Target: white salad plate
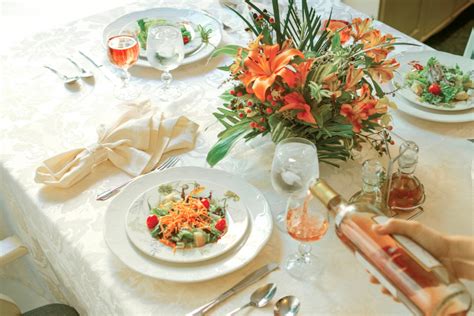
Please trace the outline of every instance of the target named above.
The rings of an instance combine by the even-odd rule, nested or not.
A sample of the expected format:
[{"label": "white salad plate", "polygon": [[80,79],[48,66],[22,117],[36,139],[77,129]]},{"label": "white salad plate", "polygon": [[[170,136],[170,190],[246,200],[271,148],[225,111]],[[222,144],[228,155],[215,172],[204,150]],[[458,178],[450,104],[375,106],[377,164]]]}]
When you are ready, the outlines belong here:
[{"label": "white salad plate", "polygon": [[[134,25],[140,19],[160,19],[168,21],[173,24],[182,25],[186,25],[187,28],[192,27],[192,39],[190,43],[184,46],[186,53],[182,64],[189,64],[208,57],[219,44],[222,38],[221,25],[219,21],[204,12],[190,9],[166,8],[154,8],[141,11],[133,12],[125,15],[115,20],[106,26],[103,31],[103,43],[105,44],[111,34],[116,34],[121,32],[137,30],[138,25]],[[203,43],[196,29],[199,24],[206,29],[213,30],[210,34],[209,43]],[[137,65],[147,67],[151,67],[146,58],[146,54],[142,49]]]},{"label": "white salad plate", "polygon": [[467,110],[461,111],[441,111],[433,110],[417,105],[398,95],[395,95],[395,97],[391,97],[396,104],[399,111],[403,112],[411,116],[430,121],[434,122],[445,123],[461,123],[470,122],[474,121],[474,109]]},{"label": "white salad plate", "polygon": [[455,102],[449,105],[442,105],[444,104],[434,105],[420,100],[418,95],[411,90],[405,83],[405,75],[413,70],[413,66],[409,64],[414,61],[424,66],[431,57],[435,57],[441,64],[450,67],[454,67],[457,63],[465,75],[466,74],[471,73],[471,79],[474,73],[474,61],[470,59],[448,53],[432,50],[428,51],[416,52],[406,52],[395,57],[400,64],[400,68],[396,72],[392,81],[394,88],[401,87],[395,93],[399,95],[412,103],[425,108],[442,112],[448,112],[468,110],[474,108],[474,89],[469,89],[470,97],[468,100]]},{"label": "white salad plate", "polygon": [[[232,272],[246,265],[258,254],[270,238],[272,230],[272,218],[269,205],[261,192],[238,176],[220,170],[195,167],[178,167],[168,169],[164,171],[151,173],[138,178],[126,187],[110,202],[105,215],[105,229],[104,238],[111,251],[129,268],[144,275],[159,279],[178,282],[196,282],[213,279]],[[197,179],[219,185],[237,194],[248,212],[248,228],[241,242],[231,249],[215,258],[200,262],[186,263],[175,263],[157,259],[144,253],[135,246],[128,237],[125,226],[128,210],[132,204],[138,197],[158,184],[180,180],[184,176],[188,179]]]},{"label": "white salad plate", "polygon": [[[184,174],[185,179],[162,183],[148,190],[140,195],[130,206],[125,223],[127,234],[132,243],[139,249],[148,255],[165,261],[185,263],[205,261],[223,254],[235,246],[241,241],[245,234],[248,226],[248,214],[245,206],[240,200],[238,195],[224,187],[214,183],[199,179],[190,179]],[[227,230],[217,242],[209,243],[201,247],[181,249],[175,249],[162,243],[157,239],[152,236],[146,224],[147,219],[150,214],[150,208],[158,208],[160,204],[172,201],[181,200],[181,191],[184,187],[188,195],[197,183],[204,190],[195,197],[207,197],[212,193],[212,201],[216,201],[218,206],[222,207],[225,211],[226,216]]]}]

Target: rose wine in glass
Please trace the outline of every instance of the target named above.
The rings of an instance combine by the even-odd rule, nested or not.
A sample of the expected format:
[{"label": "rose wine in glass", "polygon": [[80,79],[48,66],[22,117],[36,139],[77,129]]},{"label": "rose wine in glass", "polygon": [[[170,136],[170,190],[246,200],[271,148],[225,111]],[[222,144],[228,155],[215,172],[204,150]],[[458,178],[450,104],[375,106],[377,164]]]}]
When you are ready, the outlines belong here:
[{"label": "rose wine in glass", "polygon": [[376,223],[383,224],[389,219],[372,205],[362,202],[348,203],[324,181],[319,179],[310,188],[311,192],[328,208],[331,215],[335,218],[336,234],[340,239],[354,254],[363,267],[379,280],[382,285],[395,297],[403,303],[416,315],[466,315],[471,305],[471,296],[462,283],[457,280],[444,265],[423,248],[407,237],[398,235],[380,235],[372,230],[372,225]]},{"label": "rose wine in glass", "polygon": [[138,61],[140,47],[137,40],[133,35],[121,34],[110,37],[107,42],[107,49],[109,61],[118,68],[122,69],[124,73],[122,80],[121,86],[117,87],[114,91],[116,97],[121,100],[132,100],[138,97],[140,93],[137,89],[129,85],[130,75],[128,69]]},{"label": "rose wine in glass", "polygon": [[327,212],[322,205],[316,205],[316,201],[308,191],[305,195],[299,197],[293,196],[289,198],[286,220],[286,224],[288,233],[292,238],[300,242],[298,253],[289,256],[285,268],[293,277],[303,280],[315,281],[321,272],[322,268],[322,264],[315,255],[311,253],[311,246],[309,243],[320,240],[326,233],[329,225]]}]

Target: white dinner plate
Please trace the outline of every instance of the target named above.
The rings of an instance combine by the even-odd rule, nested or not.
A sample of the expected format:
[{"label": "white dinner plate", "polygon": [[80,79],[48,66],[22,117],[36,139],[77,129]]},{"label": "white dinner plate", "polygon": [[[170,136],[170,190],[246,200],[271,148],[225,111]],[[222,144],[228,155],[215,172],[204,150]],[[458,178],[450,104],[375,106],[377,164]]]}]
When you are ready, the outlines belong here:
[{"label": "white dinner plate", "polygon": [[439,105],[434,105],[420,100],[418,95],[415,94],[405,83],[405,75],[413,69],[412,65],[409,63],[415,61],[424,66],[425,66],[430,57],[436,57],[441,64],[452,67],[459,65],[464,74],[471,72],[474,72],[474,61],[464,57],[442,52],[431,50],[433,51],[411,52],[403,53],[395,57],[400,64],[400,67],[394,76],[393,83],[395,87],[401,87],[396,93],[416,105],[433,110],[450,112],[455,111],[460,111],[474,108],[474,89],[469,89],[470,98],[465,101],[459,101],[454,103],[449,106],[441,104]]},{"label": "white dinner plate", "polygon": [[[192,39],[188,43],[184,45],[184,52],[185,56],[190,54],[200,48],[203,43],[201,38],[197,30],[197,25],[189,21],[181,21],[174,25],[180,28],[181,26],[186,28],[186,29],[190,34]],[[137,21],[132,21],[124,26],[119,33],[130,33],[136,35],[138,35],[140,31],[140,28]],[[146,58],[146,49],[140,44],[140,57],[147,59]],[[166,21],[167,25],[170,22]]]},{"label": "white dinner plate", "polygon": [[[151,173],[135,180],[122,190],[110,203],[105,213],[105,232],[104,237],[107,244],[111,250],[125,265],[139,273],[155,278],[178,282],[196,282],[213,279],[232,272],[246,265],[258,254],[270,238],[272,229],[272,217],[268,203],[261,192],[238,176],[220,170],[195,167],[181,167],[168,169],[164,171]],[[229,189],[239,195],[248,212],[249,220],[249,226],[243,240],[237,246],[220,256],[203,262],[187,263],[171,263],[148,256],[133,245],[127,235],[125,227],[126,214],[129,207],[139,195],[160,183],[173,181],[184,175],[194,179],[204,179]]]},{"label": "white dinner plate", "polygon": [[[197,39],[199,32],[194,31],[194,43],[201,43],[198,48],[192,47],[192,49],[187,51],[182,64],[187,64],[195,62],[209,56],[212,52],[219,44],[222,38],[221,25],[216,19],[202,11],[188,9],[166,8],[154,8],[130,13],[123,16],[110,23],[104,28],[103,35],[104,45],[111,34],[119,33],[126,28],[130,28],[136,21],[143,18],[156,19],[163,19],[175,24],[186,23],[197,27],[199,25],[212,30],[209,41],[207,44],[201,42],[201,39]],[[146,54],[142,53],[136,65],[151,67],[146,59]]]},{"label": "white dinner plate", "polygon": [[[126,222],[126,229],[128,236],[134,245],[148,255],[164,261],[186,263],[204,261],[221,255],[237,245],[242,239],[246,232],[248,224],[248,217],[246,207],[240,200],[239,196],[226,188],[214,183],[199,179],[191,179],[184,173],[181,178],[176,181],[162,183],[148,190],[142,194],[133,202],[128,211]],[[147,219],[150,214],[150,207],[155,208],[165,201],[172,199],[181,199],[181,192],[185,188],[185,194],[189,194],[196,185],[205,188],[202,192],[194,196],[207,197],[212,193],[212,201],[216,201],[225,211],[226,216],[227,229],[220,239],[216,242],[210,243],[198,248],[175,249],[162,243],[157,239],[152,236],[146,224]]]},{"label": "white dinner plate", "polygon": [[448,123],[458,123],[469,122],[474,121],[474,109],[467,110],[461,111],[450,111],[452,112],[434,110],[412,103],[406,99],[398,95],[394,96],[396,97],[391,97],[396,104],[398,109],[399,110],[409,115],[422,119],[435,122]]}]

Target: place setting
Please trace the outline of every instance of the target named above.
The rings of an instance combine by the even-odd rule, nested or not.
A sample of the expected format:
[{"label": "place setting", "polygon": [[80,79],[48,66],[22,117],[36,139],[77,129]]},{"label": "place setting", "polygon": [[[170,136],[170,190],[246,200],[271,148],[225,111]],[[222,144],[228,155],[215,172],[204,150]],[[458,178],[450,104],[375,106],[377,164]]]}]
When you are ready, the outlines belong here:
[{"label": "place setting", "polygon": [[[367,314],[383,311],[442,316],[466,313],[471,307],[471,297],[462,273],[454,269],[436,244],[455,240],[437,231],[444,226],[424,227],[445,215],[436,208],[442,202],[440,180],[452,168],[438,176],[434,167],[438,142],[426,142],[415,128],[398,130],[397,111],[437,123],[461,123],[474,121],[474,60],[434,50],[411,51],[413,44],[393,36],[372,20],[339,3],[333,9],[312,7],[309,1],[240,1],[214,1],[202,9],[159,7],[126,10],[93,33],[100,39],[102,56],[83,46],[76,48],[73,54],[43,68],[66,86],[106,82],[106,97],[122,105],[97,109],[97,118],[84,120],[83,130],[98,131],[91,142],[66,142],[60,137],[73,138],[66,130],[55,130],[55,140],[39,135],[36,142],[61,143],[59,152],[38,158],[28,189],[49,187],[48,195],[61,195],[93,177],[97,180],[75,196],[73,203],[84,208],[69,219],[63,216],[70,204],[49,204],[45,195],[37,208],[51,218],[43,221],[58,231],[51,235],[59,246],[66,248],[72,269],[83,264],[91,275],[81,277],[92,284],[82,291],[104,290],[103,284],[121,286],[110,310],[148,314],[180,312],[186,316],[264,314],[291,316],[316,314],[320,291],[332,291],[326,297],[336,304],[337,284],[344,282],[333,272],[340,267],[355,274],[349,285],[358,301],[368,297],[383,301],[362,286],[373,282],[389,298]],[[200,98],[197,92],[214,89],[183,71],[174,79],[179,67],[214,67],[212,60],[224,78],[212,97],[219,105],[209,111],[209,99]],[[78,242],[71,248],[61,236],[71,236],[79,222],[84,228]],[[152,79],[134,74],[133,66],[153,74]],[[365,309],[362,304],[347,310],[356,315]],[[346,309],[336,305],[329,313],[343,313]],[[78,110],[69,108],[63,115],[75,116]],[[239,23],[222,17],[232,13]],[[336,237],[322,244],[332,230]],[[103,238],[89,250],[86,244],[97,240]],[[43,125],[46,130],[57,126],[55,122]],[[406,50],[394,55],[396,45]],[[276,207],[276,197],[285,203]],[[210,292],[196,290],[201,285]],[[178,301],[189,296],[189,302]]]},{"label": "place setting", "polygon": [[442,52],[429,50],[420,52],[407,52],[397,56],[400,66],[392,82],[392,87],[399,110],[413,116],[427,120],[446,123],[474,122],[474,82],[472,78],[474,73],[474,61],[464,57]]}]

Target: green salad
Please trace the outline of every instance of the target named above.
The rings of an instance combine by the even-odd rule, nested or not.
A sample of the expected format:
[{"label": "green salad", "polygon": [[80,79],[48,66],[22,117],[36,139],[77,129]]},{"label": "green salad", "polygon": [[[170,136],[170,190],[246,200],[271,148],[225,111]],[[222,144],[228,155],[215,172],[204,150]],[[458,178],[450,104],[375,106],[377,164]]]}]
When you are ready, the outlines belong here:
[{"label": "green salad", "polygon": [[212,192],[207,193],[206,188],[195,182],[178,185],[166,184],[159,187],[159,193],[162,197],[155,207],[149,205],[150,214],[146,220],[146,224],[150,232],[151,236],[159,240],[163,244],[173,248],[174,250],[178,249],[202,247],[207,244],[217,242],[227,232],[228,224],[226,220],[227,206],[227,199],[236,201],[240,198],[234,193],[228,190],[221,199],[213,196]]},{"label": "green salad", "polygon": [[412,61],[413,70],[406,74],[405,81],[406,85],[418,96],[420,101],[429,103],[435,105],[454,106],[455,102],[468,100],[470,97],[470,89],[474,89],[474,84],[469,75],[464,73],[459,66],[449,67],[442,65],[435,57],[431,57],[425,66]]},{"label": "green salad", "polygon": [[[137,23],[140,29],[137,35],[138,40],[142,48],[146,49],[147,38],[148,30],[151,26],[158,25],[167,25],[171,23],[164,19],[138,19]],[[192,36],[190,31],[186,27],[184,24],[181,24],[180,27],[183,39],[183,43],[186,45],[192,40]]]}]

